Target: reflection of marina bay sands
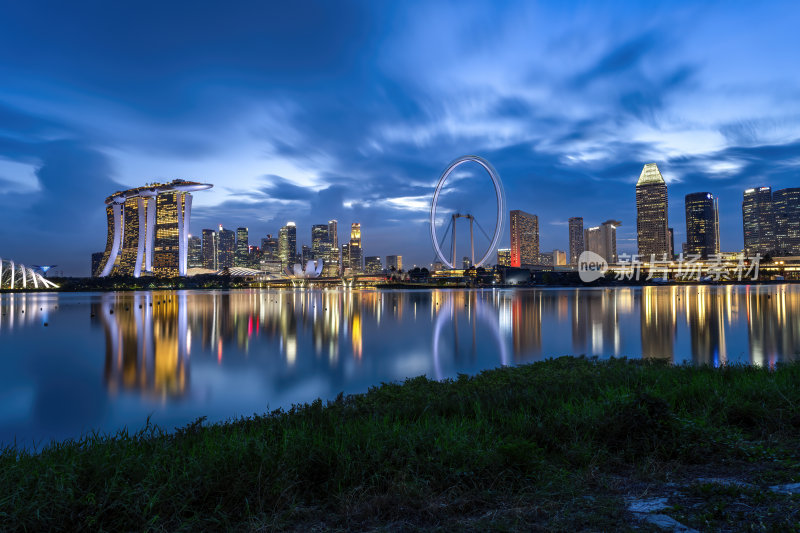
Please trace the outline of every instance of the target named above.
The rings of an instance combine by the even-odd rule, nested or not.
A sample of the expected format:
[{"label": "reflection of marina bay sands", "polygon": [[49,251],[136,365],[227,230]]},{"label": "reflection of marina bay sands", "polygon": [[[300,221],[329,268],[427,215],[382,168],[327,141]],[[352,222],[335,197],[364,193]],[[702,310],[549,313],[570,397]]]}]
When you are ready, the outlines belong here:
[{"label": "reflection of marina bay sands", "polygon": [[167,184],[154,184],[115,193],[106,199],[108,228],[106,249],[94,275],[98,276],[119,275],[140,276],[142,272],[165,276],[185,276],[187,271],[189,225],[192,199],[191,192],[207,189],[213,185],[179,180],[175,180]]}]

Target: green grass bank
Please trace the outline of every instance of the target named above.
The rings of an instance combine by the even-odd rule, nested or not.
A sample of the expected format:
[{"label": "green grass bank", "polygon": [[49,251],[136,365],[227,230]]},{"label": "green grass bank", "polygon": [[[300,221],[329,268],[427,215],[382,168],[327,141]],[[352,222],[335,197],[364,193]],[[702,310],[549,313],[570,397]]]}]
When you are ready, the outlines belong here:
[{"label": "green grass bank", "polygon": [[216,425],[196,423],[171,434],[150,427],[135,435],[97,436],[50,445],[36,454],[7,448],[0,456],[0,531],[257,530],[594,530],[599,531],[655,528],[626,510],[630,499],[663,495],[668,507],[662,512],[690,527],[705,530],[800,531],[800,496],[770,491],[772,485],[800,481],[800,364],[789,364],[772,370],[748,367],[702,368],[623,360],[600,361],[567,357],[528,365],[498,369],[443,382],[419,378],[373,388],[369,392]]}]

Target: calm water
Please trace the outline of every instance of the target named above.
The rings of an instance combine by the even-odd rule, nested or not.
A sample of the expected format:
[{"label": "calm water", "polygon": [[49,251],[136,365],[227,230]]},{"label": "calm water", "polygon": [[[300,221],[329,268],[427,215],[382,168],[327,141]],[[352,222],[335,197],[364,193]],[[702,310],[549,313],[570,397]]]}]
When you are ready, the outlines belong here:
[{"label": "calm water", "polygon": [[26,445],[75,436],[94,430],[108,432],[123,428],[140,429],[148,416],[162,427],[173,428],[205,415],[213,422],[344,393],[365,391],[369,386],[423,374],[439,379],[509,364],[530,362],[565,354],[646,357],[701,364],[750,363],[764,366],[796,359],[800,346],[800,285],[775,286],[665,287],[598,289],[382,291],[197,291],[63,294],[51,293],[0,295],[0,442]]}]

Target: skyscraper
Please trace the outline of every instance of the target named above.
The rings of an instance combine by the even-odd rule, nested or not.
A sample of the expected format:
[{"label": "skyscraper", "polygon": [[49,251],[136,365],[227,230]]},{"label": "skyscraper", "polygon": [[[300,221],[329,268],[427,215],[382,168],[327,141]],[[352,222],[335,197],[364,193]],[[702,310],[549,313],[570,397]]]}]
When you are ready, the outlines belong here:
[{"label": "skyscraper", "polygon": [[365,265],[364,269],[366,274],[380,274],[382,271],[382,267],[381,260],[380,256],[367,256],[364,263]]},{"label": "skyscraper", "polygon": [[296,227],[295,223],[290,221],[279,230],[278,251],[282,269],[291,268],[295,263],[297,255],[296,242]]},{"label": "skyscraper", "polygon": [[363,271],[362,260],[363,256],[363,252],[361,244],[361,228],[360,223],[351,223],[351,231],[350,240],[347,245],[348,257],[348,262],[346,268],[350,268],[350,273],[359,273]]},{"label": "skyscraper", "polygon": [[196,268],[203,268],[202,242],[200,237],[196,236],[189,236],[188,243],[188,263],[187,265],[189,269]]},{"label": "skyscraper", "polygon": [[391,270],[393,266],[396,271],[401,271],[403,268],[402,255],[386,255],[386,270]]},{"label": "skyscraper", "polygon": [[210,270],[218,270],[217,238],[216,232],[212,229],[202,229],[202,256],[203,268]]},{"label": "skyscraper", "polygon": [[667,212],[668,208],[667,187],[656,163],[645,164],[636,185],[637,219],[638,252],[642,260],[649,261],[653,255],[657,259],[662,259],[665,255],[669,256],[668,223]]},{"label": "skyscraper", "polygon": [[569,220],[569,243],[570,265],[577,265],[580,254],[584,251],[585,247],[584,237],[583,218],[581,217],[571,217]]},{"label": "skyscraper", "polygon": [[501,266],[511,266],[511,249],[497,249],[497,264]]},{"label": "skyscraper", "polygon": [[685,195],[686,239],[686,253],[692,255],[699,255],[706,260],[710,255],[718,254],[720,250],[719,239],[718,208],[717,201],[710,192],[699,192]]},{"label": "skyscraper", "polygon": [[775,212],[776,230],[776,252],[782,255],[800,255],[800,188],[788,188],[775,191],[773,195],[773,204]]},{"label": "skyscraper", "polygon": [[585,229],[585,250],[596,253],[604,258],[608,263],[612,264],[617,263],[616,236],[616,228],[621,225],[621,221],[611,220],[607,220],[599,226]]},{"label": "skyscraper", "polygon": [[234,262],[234,266],[243,267],[250,267],[249,246],[249,242],[248,227],[239,227],[236,231],[236,244]]},{"label": "skyscraper", "polygon": [[234,231],[225,229],[220,224],[217,237],[218,249],[218,269],[230,268],[234,266],[234,262],[236,243]]},{"label": "skyscraper", "polygon": [[552,253],[553,261],[553,266],[566,266],[566,252],[558,249],[554,249]]},{"label": "skyscraper", "polygon": [[210,188],[210,184],[174,180],[166,184],[152,184],[115,193],[106,199],[106,206],[108,227],[107,244],[103,257],[94,275],[102,277],[112,274],[138,276],[144,271],[164,276],[185,275],[188,261],[188,230],[191,210],[192,192]]},{"label": "skyscraper", "polygon": [[274,237],[269,233],[266,238],[261,238],[261,247],[262,259],[269,260],[279,260],[279,248],[278,239]]},{"label": "skyscraper", "polygon": [[340,254],[338,238],[338,223],[336,219],[328,221],[329,256],[323,271],[323,276],[336,276],[339,274],[340,258]]},{"label": "skyscraper", "polygon": [[511,266],[516,267],[520,267],[524,265],[536,265],[539,261],[539,240],[538,217],[520,210],[512,210],[510,214],[511,259]]},{"label": "skyscraper", "polygon": [[742,205],[743,219],[744,244],[745,252],[749,257],[757,254],[764,255],[773,253],[776,247],[775,224],[771,187],[759,187],[745,190],[743,194],[743,201]]}]

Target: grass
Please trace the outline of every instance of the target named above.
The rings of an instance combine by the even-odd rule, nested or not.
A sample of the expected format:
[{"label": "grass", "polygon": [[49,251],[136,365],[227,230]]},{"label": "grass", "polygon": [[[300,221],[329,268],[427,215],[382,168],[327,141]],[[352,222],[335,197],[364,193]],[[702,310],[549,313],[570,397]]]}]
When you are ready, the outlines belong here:
[{"label": "grass", "polygon": [[[755,523],[756,530],[800,531],[800,497],[774,494],[757,488],[800,480],[800,363],[771,370],[750,367],[702,368],[623,360],[601,361],[566,357],[524,366],[498,369],[439,383],[421,377],[373,388],[365,394],[344,397],[221,424],[206,425],[200,420],[171,434],[150,426],[133,435],[97,436],[53,444],[36,454],[10,448],[0,453],[0,530],[315,530],[518,529],[565,530],[648,530],[626,511],[626,498],[663,492],[674,506],[668,513],[691,527],[738,530]],[[709,488],[695,480],[702,476],[735,478],[753,488]]]}]

